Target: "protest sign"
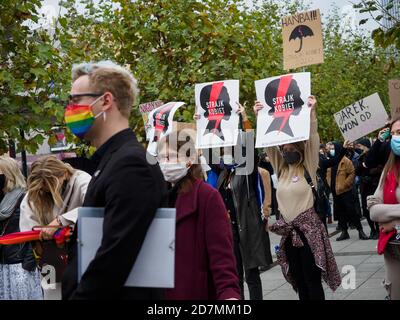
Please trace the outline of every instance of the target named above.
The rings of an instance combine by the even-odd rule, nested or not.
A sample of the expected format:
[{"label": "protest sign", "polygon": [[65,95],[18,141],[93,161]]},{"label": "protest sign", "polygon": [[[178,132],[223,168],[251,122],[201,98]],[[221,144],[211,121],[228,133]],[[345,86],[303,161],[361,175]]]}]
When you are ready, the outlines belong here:
[{"label": "protest sign", "polygon": [[197,131],[196,148],[208,148],[230,146],[236,145],[238,132],[239,117],[236,112],[239,99],[239,80],[226,80],[199,84],[196,84],[195,89],[196,112],[201,116],[197,121]]},{"label": "protest sign", "polygon": [[148,114],[155,109],[163,105],[164,104],[162,101],[158,100],[157,101],[147,102],[149,103],[144,103],[139,105],[139,111],[141,112],[144,123],[144,126],[146,134],[146,140],[148,141],[150,140],[149,133],[149,129],[151,126],[149,123],[149,119]]},{"label": "protest sign", "polygon": [[384,126],[388,117],[387,113],[379,96],[378,93],[374,93],[374,94],[358,101],[336,113],[334,116],[337,124],[344,138],[352,142]]},{"label": "protest sign", "polygon": [[315,10],[299,13],[291,16],[283,17],[282,22],[283,52],[284,69],[287,70],[309,65],[323,63],[323,47],[321,21],[320,10]]},{"label": "protest sign", "polygon": [[261,148],[291,143],[308,139],[310,131],[310,110],[307,105],[307,101],[311,91],[310,78],[310,73],[299,73],[291,74],[255,81],[257,100],[263,104],[264,108],[259,111],[257,119],[257,131],[256,148]]},{"label": "protest sign", "polygon": [[391,110],[391,118],[394,119],[400,116],[400,80],[389,80],[389,94]]},{"label": "protest sign", "polygon": [[162,138],[166,136],[172,131],[173,127],[173,119],[174,115],[178,108],[184,105],[184,102],[169,102],[155,109],[149,113],[148,118],[149,118],[148,122],[150,126],[148,130],[149,130],[149,144],[147,150],[151,155],[156,156],[157,154],[157,144]]}]

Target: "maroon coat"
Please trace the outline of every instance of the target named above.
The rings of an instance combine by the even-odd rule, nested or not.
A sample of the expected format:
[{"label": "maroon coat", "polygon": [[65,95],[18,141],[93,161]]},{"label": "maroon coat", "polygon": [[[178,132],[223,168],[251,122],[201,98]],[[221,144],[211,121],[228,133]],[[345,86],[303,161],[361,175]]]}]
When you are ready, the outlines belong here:
[{"label": "maroon coat", "polygon": [[232,298],[240,299],[240,291],[233,248],[232,232],[226,209],[219,192],[203,181],[196,179],[190,192],[178,194],[176,202],[177,215],[176,236],[175,283],[175,288],[166,290],[166,299],[193,300],[212,300]]}]

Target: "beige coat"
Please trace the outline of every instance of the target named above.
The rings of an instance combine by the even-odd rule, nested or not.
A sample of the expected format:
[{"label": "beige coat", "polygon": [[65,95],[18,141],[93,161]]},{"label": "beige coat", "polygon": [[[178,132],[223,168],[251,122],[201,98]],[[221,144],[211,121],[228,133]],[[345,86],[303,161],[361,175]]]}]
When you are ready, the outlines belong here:
[{"label": "beige coat", "polygon": [[[69,181],[66,190],[66,195],[64,199],[62,208],[54,207],[52,215],[53,215],[54,220],[58,215],[63,225],[75,224],[77,220],[77,211],[72,209],[74,209],[82,206],[84,201],[85,196],[88,185],[91,179],[91,176],[85,172],[78,170],[77,169]],[[30,207],[27,200],[29,192],[25,196],[20,207],[20,231],[30,231],[35,226],[39,226],[40,224],[34,209]]]}]

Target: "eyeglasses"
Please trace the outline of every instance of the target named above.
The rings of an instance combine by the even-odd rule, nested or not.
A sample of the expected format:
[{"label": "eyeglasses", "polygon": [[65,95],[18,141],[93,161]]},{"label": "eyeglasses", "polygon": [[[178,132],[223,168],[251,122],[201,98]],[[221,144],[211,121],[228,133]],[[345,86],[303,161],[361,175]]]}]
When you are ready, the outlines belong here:
[{"label": "eyeglasses", "polygon": [[103,95],[103,93],[80,93],[82,94],[77,94],[69,95],[68,100],[68,104],[78,103],[81,100],[76,98],[81,98],[86,96],[87,97],[99,97]]}]

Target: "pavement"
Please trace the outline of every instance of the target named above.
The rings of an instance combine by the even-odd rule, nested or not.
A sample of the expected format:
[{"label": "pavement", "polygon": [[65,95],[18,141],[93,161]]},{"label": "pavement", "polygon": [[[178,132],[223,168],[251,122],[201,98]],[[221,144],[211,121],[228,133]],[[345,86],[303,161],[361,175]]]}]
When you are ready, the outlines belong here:
[{"label": "pavement", "polygon": [[[385,272],[383,256],[378,255],[376,251],[377,240],[359,240],[358,231],[349,229],[350,239],[337,242],[336,238],[341,234],[336,231],[337,221],[332,224],[328,225],[328,232],[330,236],[331,245],[340,271],[342,276],[342,285],[334,292],[323,282],[326,300],[384,300],[387,294],[381,282],[384,278]],[[280,241],[280,236],[270,233],[271,252],[273,256],[274,263],[272,268],[261,273],[261,277],[264,300],[298,300],[297,294],[286,281],[282,273],[281,268],[276,262],[276,256],[274,248]],[[365,234],[369,235],[370,229],[365,218],[362,223]],[[247,286],[245,283],[245,299],[249,299]],[[276,218],[272,217],[269,223],[274,223]]]}]

